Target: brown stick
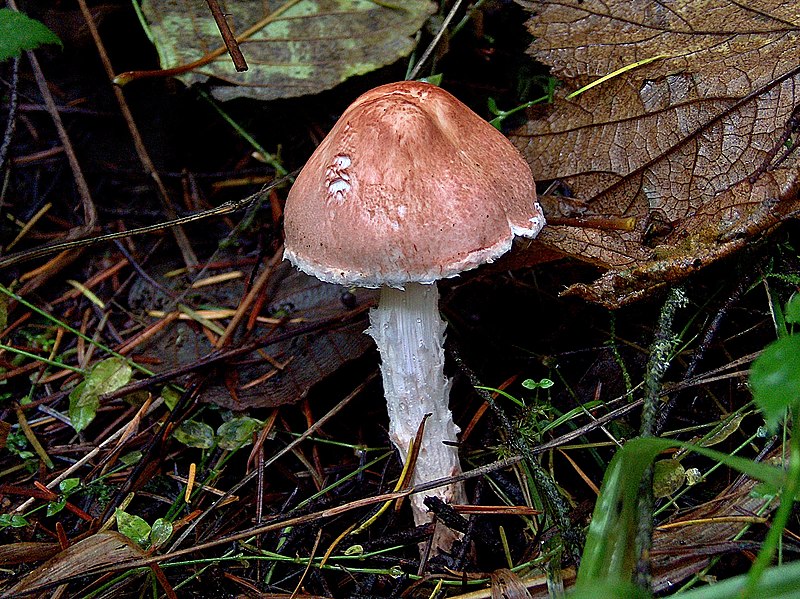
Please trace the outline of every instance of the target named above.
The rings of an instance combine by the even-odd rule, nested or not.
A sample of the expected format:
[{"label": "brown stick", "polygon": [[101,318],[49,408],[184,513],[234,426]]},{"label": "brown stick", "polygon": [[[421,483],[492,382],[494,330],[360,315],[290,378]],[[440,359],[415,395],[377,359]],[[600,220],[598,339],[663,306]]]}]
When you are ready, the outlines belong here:
[{"label": "brown stick", "polygon": [[[138,156],[146,173],[153,179],[164,209],[170,219],[174,219],[176,215],[165,186],[150,157],[121,89],[115,85],[113,87],[120,109],[128,127]],[[79,0],[78,4],[97,49],[107,75],[110,82],[114,77],[114,72],[109,58],[91,13],[85,0]],[[185,264],[190,267],[197,265],[198,260],[183,229],[177,226],[172,231],[183,257]]]},{"label": "brown stick", "polygon": [[[86,234],[93,229],[96,223],[97,217],[93,200],[70,140],[59,114],[55,101],[49,89],[45,78],[35,54],[31,51],[27,51],[27,56],[31,65],[32,71],[45,104],[54,124],[74,177],[75,184],[81,198],[84,214],[84,223],[82,227],[74,229],[67,235],[68,239],[79,237]],[[7,6],[16,11],[17,7],[14,0],[9,0]]]},{"label": "brown stick", "polygon": [[237,41],[229,25],[225,16],[216,0],[207,0],[208,4],[228,51],[237,72],[247,71],[248,67],[247,63],[241,51]]}]

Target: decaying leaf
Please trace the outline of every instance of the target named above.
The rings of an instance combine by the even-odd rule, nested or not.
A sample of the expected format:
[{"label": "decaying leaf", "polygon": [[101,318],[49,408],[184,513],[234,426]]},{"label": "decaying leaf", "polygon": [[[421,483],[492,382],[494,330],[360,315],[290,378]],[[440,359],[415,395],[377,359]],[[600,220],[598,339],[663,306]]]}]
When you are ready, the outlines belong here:
[{"label": "decaying leaf", "polygon": [[[352,76],[366,73],[393,62],[408,54],[414,46],[413,37],[437,6],[428,0],[406,0],[388,3],[363,0],[242,0],[235,2],[220,2],[236,37],[252,28],[257,30],[239,44],[249,66],[249,71],[236,73],[226,52],[209,63],[179,76],[187,85],[213,77],[229,85],[214,86],[213,93],[218,99],[225,100],[237,97],[248,97],[266,100],[312,94],[332,87]],[[141,10],[148,22],[151,37],[158,51],[162,68],[171,68],[194,63],[223,45],[219,31],[205,3],[185,0],[144,0]]]},{"label": "decaying leaf", "polygon": [[[796,56],[800,33],[800,4],[775,0],[750,0],[735,3],[680,0],[669,3],[622,0],[588,0],[567,3],[543,1],[525,2],[534,14],[527,25],[535,38],[530,52],[564,82],[555,102],[516,132],[512,139],[529,160],[537,181],[559,180],[566,197],[544,202],[548,217],[635,218],[633,230],[558,225],[546,227],[539,238],[547,245],[610,270],[590,285],[575,285],[568,291],[613,307],[636,299],[656,287],[694,271],[738,249],[755,236],[765,232],[798,211],[798,126],[800,122],[800,67]],[[599,78],[640,62],[644,62],[570,99],[568,94]]]},{"label": "decaying leaf", "polygon": [[14,597],[23,595],[42,596],[37,594],[75,576],[87,575],[104,567],[113,566],[144,557],[144,552],[124,536],[115,532],[109,531],[96,534],[86,538],[65,549],[25,576],[13,587],[3,591],[2,597]]},{"label": "decaying leaf", "polygon": [[508,569],[504,568],[495,571],[490,574],[491,584],[491,599],[531,599],[531,595],[528,591],[525,585],[515,573]]},{"label": "decaying leaf", "polygon": [[[747,547],[747,541],[737,541],[749,525],[748,519],[756,515],[767,519],[778,503],[773,496],[766,497],[753,491],[761,483],[743,474],[710,501],[684,513],[677,514],[657,528],[654,533],[651,553],[653,572],[653,591],[657,593],[672,589],[675,585],[705,568],[715,556],[741,551]],[[781,455],[782,449],[776,449],[765,461]]]},{"label": "decaying leaf", "polygon": [[[313,386],[349,361],[359,357],[373,346],[371,339],[363,333],[367,326],[364,318],[351,318],[351,322],[312,333],[289,338],[227,364],[204,390],[203,400],[235,410],[257,407],[272,407],[297,401],[306,395]],[[269,303],[262,309],[262,316],[274,318],[289,318],[291,327],[300,327],[323,321],[338,319],[368,307],[376,298],[376,290],[358,289],[349,290],[340,286],[326,284],[293,269],[286,261],[275,268],[265,293]],[[187,320],[175,320],[136,349],[159,362],[150,366],[157,371],[191,364],[215,350],[197,323]],[[190,296],[195,305],[235,308],[245,293],[243,278],[193,290]],[[164,308],[164,297],[154,296],[147,282],[140,280],[132,287],[129,299],[131,310],[152,313],[153,308]],[[262,337],[272,331],[284,331],[273,323],[258,323],[250,333],[251,340]],[[181,285],[174,279],[159,279],[164,286]]]},{"label": "decaying leaf", "polygon": [[7,566],[26,563],[48,559],[60,551],[60,547],[58,543],[50,542],[17,542],[0,545],[0,565]]}]

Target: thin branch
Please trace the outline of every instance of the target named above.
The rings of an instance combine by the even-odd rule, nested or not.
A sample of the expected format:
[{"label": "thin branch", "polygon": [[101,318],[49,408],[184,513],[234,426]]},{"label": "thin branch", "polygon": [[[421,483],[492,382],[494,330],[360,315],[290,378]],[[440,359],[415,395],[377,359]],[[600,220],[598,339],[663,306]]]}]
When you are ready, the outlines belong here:
[{"label": "thin branch", "polygon": [[228,201],[214,208],[175,218],[169,221],[92,237],[51,244],[0,257],[0,270],[19,263],[28,261],[55,253],[82,247],[88,247],[103,242],[139,235],[177,226],[212,216],[226,214],[248,207],[271,189],[290,180],[298,172],[297,170],[288,175],[263,187],[257,192],[245,198]]},{"label": "thin branch", "polygon": [[225,15],[218,4],[217,0],[206,0],[210,9],[237,72],[248,71],[248,66],[235,37],[228,23]]},{"label": "thin branch", "polygon": [[[97,216],[93,200],[86,181],[69,137],[61,119],[57,106],[49,88],[39,63],[33,51],[27,51],[26,54],[29,60],[35,80],[55,127],[71,168],[75,184],[82,202],[84,217],[84,224],[80,227],[71,230],[67,237],[77,237],[87,234],[96,224]],[[15,0],[8,0],[8,6],[13,10],[18,11]]]},{"label": "thin branch", "polygon": [[438,44],[441,38],[460,7],[462,0],[457,0],[442,23],[441,27],[434,38],[430,43],[417,63],[406,76],[407,80],[415,79],[418,75],[422,67]]},{"label": "thin branch", "polygon": [[0,172],[3,171],[8,151],[13,137],[16,121],[16,115],[18,107],[18,91],[19,69],[20,57],[15,57],[12,61],[11,81],[9,87],[9,105],[8,118],[2,141],[2,145],[0,145]]},{"label": "thin branch", "polygon": [[[118,86],[112,85],[116,97],[122,114],[127,125],[138,156],[146,173],[153,179],[163,207],[169,219],[176,219],[176,212],[172,205],[166,188],[149,155],[132,114],[128,106],[122,91]],[[111,63],[100,36],[92,15],[85,0],[78,0],[78,4],[86,22],[89,31],[94,41],[110,83],[114,79],[114,74]],[[182,228],[176,227],[172,231],[183,257],[185,264],[190,267],[196,266],[198,262],[188,238]]]}]

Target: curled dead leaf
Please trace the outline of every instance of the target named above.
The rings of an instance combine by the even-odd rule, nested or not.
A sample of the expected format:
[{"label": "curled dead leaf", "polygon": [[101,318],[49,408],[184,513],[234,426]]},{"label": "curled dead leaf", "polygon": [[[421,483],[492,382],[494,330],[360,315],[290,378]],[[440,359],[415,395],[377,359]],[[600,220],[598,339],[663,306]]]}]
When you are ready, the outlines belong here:
[{"label": "curled dead leaf", "polygon": [[[572,286],[567,292],[613,307],[628,303],[740,249],[754,237],[767,232],[799,210],[797,137],[800,124],[800,72],[795,51],[800,37],[800,5],[775,0],[717,4],[712,11],[702,0],[679,0],[669,5],[618,0],[589,0],[571,5],[546,1],[524,2],[535,15],[527,24],[536,39],[529,51],[565,83],[552,106],[537,113],[511,137],[528,160],[538,181],[559,180],[566,196],[546,207],[547,218],[635,218],[634,229],[578,227],[566,223],[544,228],[540,242],[567,255],[594,263],[608,270],[597,282]],[[654,58],[658,58],[614,77],[572,98],[568,93],[619,69]]]}]

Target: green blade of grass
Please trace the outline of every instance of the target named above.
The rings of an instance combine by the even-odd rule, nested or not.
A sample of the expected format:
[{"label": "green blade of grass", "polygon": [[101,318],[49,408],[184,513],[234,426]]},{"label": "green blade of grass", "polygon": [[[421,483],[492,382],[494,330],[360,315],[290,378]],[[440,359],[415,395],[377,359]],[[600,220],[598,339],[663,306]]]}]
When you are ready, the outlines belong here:
[{"label": "green blade of grass", "polygon": [[[786,565],[770,568],[764,572],[754,590],[758,597],[773,599],[796,599],[800,586],[800,562],[794,562]],[[741,596],[747,584],[749,575],[745,574],[721,582],[684,593],[679,596],[685,599],[727,599]]]}]

